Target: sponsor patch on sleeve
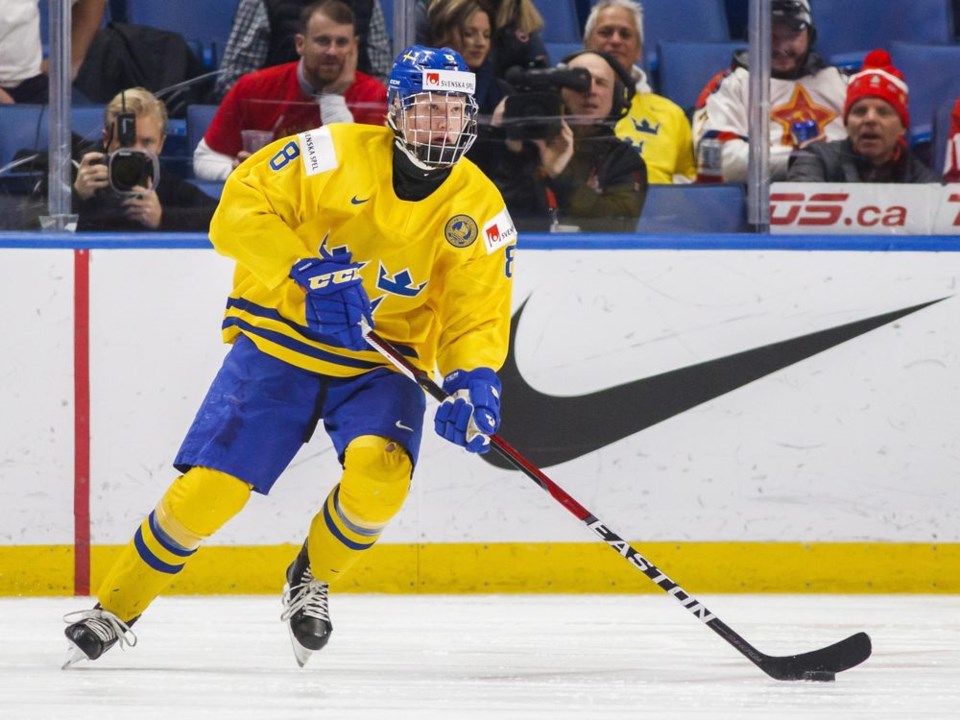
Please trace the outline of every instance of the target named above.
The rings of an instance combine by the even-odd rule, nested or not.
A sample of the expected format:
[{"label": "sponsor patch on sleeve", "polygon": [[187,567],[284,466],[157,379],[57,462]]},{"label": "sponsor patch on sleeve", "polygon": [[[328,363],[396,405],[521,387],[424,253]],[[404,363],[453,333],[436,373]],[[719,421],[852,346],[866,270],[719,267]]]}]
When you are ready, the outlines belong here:
[{"label": "sponsor patch on sleeve", "polygon": [[490,254],[496,251],[500,248],[515,242],[517,237],[517,231],[506,207],[504,207],[497,215],[483,226],[482,233],[487,253]]},{"label": "sponsor patch on sleeve", "polygon": [[301,150],[304,173],[309,176],[335,169],[338,165],[336,153],[329,127],[321,127],[297,135]]}]

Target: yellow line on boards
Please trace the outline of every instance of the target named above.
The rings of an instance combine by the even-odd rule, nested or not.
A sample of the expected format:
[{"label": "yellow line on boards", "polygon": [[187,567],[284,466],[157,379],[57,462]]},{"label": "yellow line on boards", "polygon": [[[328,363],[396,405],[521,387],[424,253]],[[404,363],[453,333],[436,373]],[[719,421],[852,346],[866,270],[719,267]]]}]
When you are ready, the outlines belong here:
[{"label": "yellow line on boards", "polygon": [[[854,543],[774,543],[694,542],[688,543],[638,542],[633,545],[690,593],[960,593],[960,544]],[[385,544],[375,546],[332,591],[337,592],[426,593],[614,593],[661,592],[649,579],[601,543],[467,543],[407,545]],[[202,548],[170,587],[169,594],[243,594],[280,593],[286,567],[300,548],[293,545],[271,546],[210,546]],[[73,546],[0,546],[0,596],[72,595],[73,591]],[[92,546],[91,588],[96,589],[119,550],[119,546]]]}]

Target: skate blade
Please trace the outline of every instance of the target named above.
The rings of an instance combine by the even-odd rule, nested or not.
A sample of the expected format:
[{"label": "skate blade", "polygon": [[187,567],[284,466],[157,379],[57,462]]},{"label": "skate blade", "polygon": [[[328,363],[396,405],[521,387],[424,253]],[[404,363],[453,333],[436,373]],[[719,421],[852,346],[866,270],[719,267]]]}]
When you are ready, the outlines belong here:
[{"label": "skate blade", "polygon": [[314,652],[299,643],[294,635],[289,623],[287,623],[288,631],[297,665],[302,669]]},{"label": "skate blade", "polygon": [[79,662],[88,660],[88,656],[78,647],[71,642],[70,642],[67,652],[67,656],[61,667],[62,670],[67,669]]}]

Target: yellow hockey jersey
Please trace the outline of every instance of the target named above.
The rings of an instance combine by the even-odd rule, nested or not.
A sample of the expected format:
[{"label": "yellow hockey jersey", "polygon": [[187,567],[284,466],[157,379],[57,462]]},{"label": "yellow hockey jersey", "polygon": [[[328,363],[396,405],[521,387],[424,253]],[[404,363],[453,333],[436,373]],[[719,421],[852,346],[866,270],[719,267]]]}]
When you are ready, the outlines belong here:
[{"label": "yellow hockey jersey", "polygon": [[683,110],[668,98],[649,92],[637,92],[632,99],[629,113],[618,122],[615,128],[616,135],[631,144],[643,158],[646,165],[649,183],[673,183],[682,178],[693,180],[696,172],[693,150],[691,127]]},{"label": "yellow hockey jersey", "polygon": [[438,189],[421,201],[403,201],[395,195],[392,180],[393,132],[387,128],[363,125],[334,124],[278,140],[259,151],[230,174],[209,231],[215,250],[237,261],[233,287],[225,314],[222,333],[227,343],[243,332],[265,353],[307,370],[340,377],[353,376],[386,364],[376,351],[354,351],[318,342],[306,326],[305,293],[287,274],[298,259],[317,256],[322,242],[328,251],[343,247],[351,252],[353,261],[362,263],[361,276],[372,305],[376,330],[384,338],[413,351],[412,361],[427,372],[488,367],[499,369],[505,359],[509,337],[510,307],[516,231],[499,191],[468,159],[461,160]]}]

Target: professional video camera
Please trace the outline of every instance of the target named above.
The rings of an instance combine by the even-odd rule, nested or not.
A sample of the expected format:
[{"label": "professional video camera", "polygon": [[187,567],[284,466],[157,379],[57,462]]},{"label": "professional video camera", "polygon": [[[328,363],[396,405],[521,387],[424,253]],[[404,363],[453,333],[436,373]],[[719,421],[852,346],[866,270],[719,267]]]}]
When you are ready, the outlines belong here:
[{"label": "professional video camera", "polygon": [[547,139],[551,138],[560,133],[563,105],[560,90],[566,88],[582,93],[590,90],[592,79],[589,71],[585,68],[573,68],[525,69],[515,65],[506,72],[505,79],[518,93],[507,97],[504,110],[503,127],[509,140]]},{"label": "professional video camera", "polygon": [[117,150],[106,155],[104,162],[107,164],[110,187],[116,194],[124,196],[136,194],[135,186],[148,187],[148,181],[152,181],[151,187],[156,187],[159,180],[159,163],[155,154],[135,149],[131,146],[136,145],[136,113],[123,111],[117,115],[114,127],[111,132],[115,129],[120,146]]}]

